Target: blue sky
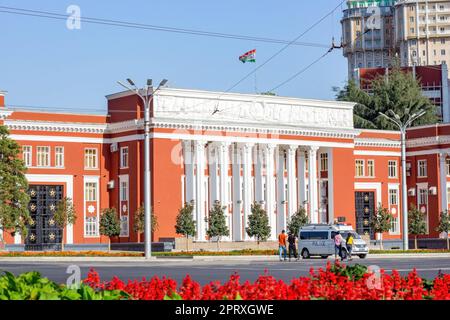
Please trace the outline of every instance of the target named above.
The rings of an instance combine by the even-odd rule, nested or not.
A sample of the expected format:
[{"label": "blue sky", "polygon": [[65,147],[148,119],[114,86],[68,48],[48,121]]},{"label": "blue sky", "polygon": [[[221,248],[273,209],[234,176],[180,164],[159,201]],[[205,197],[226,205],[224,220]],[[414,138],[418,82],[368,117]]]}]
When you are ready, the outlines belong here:
[{"label": "blue sky", "polygon": [[[158,81],[163,78],[167,78],[171,87],[225,91],[254,68],[256,64],[241,64],[237,56],[251,49],[257,49],[257,64],[263,62],[280,49],[284,45],[238,40],[220,39],[207,37],[105,26],[82,23],[81,30],[68,30],[64,21],[0,13],[0,89],[8,90],[7,105],[42,106],[48,108],[72,108],[79,111],[101,111],[106,105],[105,95],[122,90],[115,81],[130,77],[142,85],[148,76]],[[288,1],[278,2],[266,0],[252,1],[170,0],[160,1],[150,0],[108,1],[66,0],[52,1],[11,0],[0,2],[0,6],[6,6],[53,12],[64,14],[69,5],[75,4],[80,7],[82,16],[226,33],[292,40],[341,2],[341,0]],[[340,50],[336,50],[295,80],[276,90],[279,95],[307,98],[334,99],[333,86],[344,86],[347,74],[346,61]],[[291,46],[256,73],[259,92],[269,90],[303,68],[327,50],[323,48]],[[341,35],[340,23],[341,9],[332,15],[298,41],[330,44],[333,35],[339,40]],[[254,93],[254,77],[250,77],[232,91]]]}]

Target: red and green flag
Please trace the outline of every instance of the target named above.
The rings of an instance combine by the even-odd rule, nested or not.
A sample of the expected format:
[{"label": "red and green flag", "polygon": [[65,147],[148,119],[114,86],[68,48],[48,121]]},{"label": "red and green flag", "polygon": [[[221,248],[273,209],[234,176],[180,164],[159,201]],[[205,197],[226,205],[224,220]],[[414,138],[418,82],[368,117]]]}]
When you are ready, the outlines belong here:
[{"label": "red and green flag", "polygon": [[244,63],[249,62],[256,62],[256,49],[249,51],[239,57],[239,60]]}]

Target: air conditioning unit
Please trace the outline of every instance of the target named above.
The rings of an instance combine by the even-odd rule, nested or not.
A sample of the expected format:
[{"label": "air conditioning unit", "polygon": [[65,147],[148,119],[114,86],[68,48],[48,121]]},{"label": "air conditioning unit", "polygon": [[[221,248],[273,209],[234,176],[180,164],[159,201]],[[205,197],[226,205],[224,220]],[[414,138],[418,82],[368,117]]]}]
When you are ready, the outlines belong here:
[{"label": "air conditioning unit", "polygon": [[115,183],[115,182],[116,181],[112,180],[108,182],[107,185],[107,189],[109,190],[114,189]]},{"label": "air conditioning unit", "polygon": [[119,151],[118,150],[118,145],[117,143],[113,143],[110,145],[110,149],[111,153]]},{"label": "air conditioning unit", "polygon": [[437,187],[433,186],[434,187],[430,187],[429,190],[429,194],[432,195],[437,195]]},{"label": "air conditioning unit", "polygon": [[414,188],[412,188],[408,190],[408,196],[415,196],[416,194],[416,189]]}]

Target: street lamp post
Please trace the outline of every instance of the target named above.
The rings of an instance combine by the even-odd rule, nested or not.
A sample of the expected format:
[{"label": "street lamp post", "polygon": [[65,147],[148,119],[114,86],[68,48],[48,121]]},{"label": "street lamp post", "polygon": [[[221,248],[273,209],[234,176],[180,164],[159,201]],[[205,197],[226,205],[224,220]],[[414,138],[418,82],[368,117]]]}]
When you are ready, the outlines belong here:
[{"label": "street lamp post", "polygon": [[131,79],[127,79],[128,85],[118,81],[119,84],[137,95],[142,101],[144,105],[144,215],[145,259],[150,259],[152,254],[151,247],[151,186],[150,163],[150,105],[156,92],[167,83],[166,79],[162,80],[157,88],[153,91],[152,80],[148,79],[145,87],[141,90],[137,88],[135,84]]},{"label": "street lamp post", "polygon": [[425,114],[427,112],[423,111],[409,115],[409,109],[405,109],[405,114],[408,118],[406,120],[402,120],[400,116],[393,111],[388,109],[390,116],[380,112],[380,115],[393,123],[400,129],[401,133],[401,152],[402,174],[402,218],[403,222],[402,227],[403,250],[409,250],[408,235],[408,218],[407,195],[406,168],[406,131],[409,126],[416,120]]}]

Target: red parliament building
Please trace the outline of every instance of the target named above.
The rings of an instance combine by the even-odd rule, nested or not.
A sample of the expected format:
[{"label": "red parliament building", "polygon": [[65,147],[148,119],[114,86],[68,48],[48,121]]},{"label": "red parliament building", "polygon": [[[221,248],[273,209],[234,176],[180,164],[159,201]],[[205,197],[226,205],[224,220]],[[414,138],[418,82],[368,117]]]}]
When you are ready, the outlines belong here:
[{"label": "red parliament building", "polygon": [[[392,229],[382,236],[392,246],[401,246],[400,183],[400,137],[399,132],[355,129],[353,123],[353,103],[292,98],[285,97],[164,88],[155,95],[151,108],[151,150],[152,208],[160,225],[152,238],[156,242],[177,237],[174,226],[178,211],[186,201],[194,204],[194,216],[197,226],[196,242],[207,241],[205,217],[216,199],[225,205],[230,235],[225,241],[253,241],[244,232],[253,201],[259,201],[267,211],[272,229],[270,239],[275,241],[277,233],[286,228],[287,221],[300,205],[306,207],[311,223],[329,223],[337,220],[352,225],[358,233],[376,237],[370,227],[370,219],[379,204],[393,212]],[[22,146],[23,160],[28,168],[27,175],[31,200],[29,207],[33,222],[26,238],[3,234],[10,250],[38,250],[55,249],[63,236],[66,250],[105,248],[108,240],[99,234],[99,217],[103,208],[116,208],[121,222],[121,234],[115,242],[125,245],[136,243],[143,237],[135,232],[133,226],[135,212],[143,202],[143,109],[140,98],[126,91],[107,96],[108,108],[106,115],[42,112],[13,109],[5,106],[4,94],[0,94],[0,122],[10,130],[11,136]],[[449,174],[450,124],[411,129],[408,134],[408,199],[426,213],[429,233],[426,237],[437,238],[436,227],[440,210],[448,206]],[[54,224],[52,213],[58,200],[64,197],[72,197],[77,213],[77,221],[62,233]]]}]

